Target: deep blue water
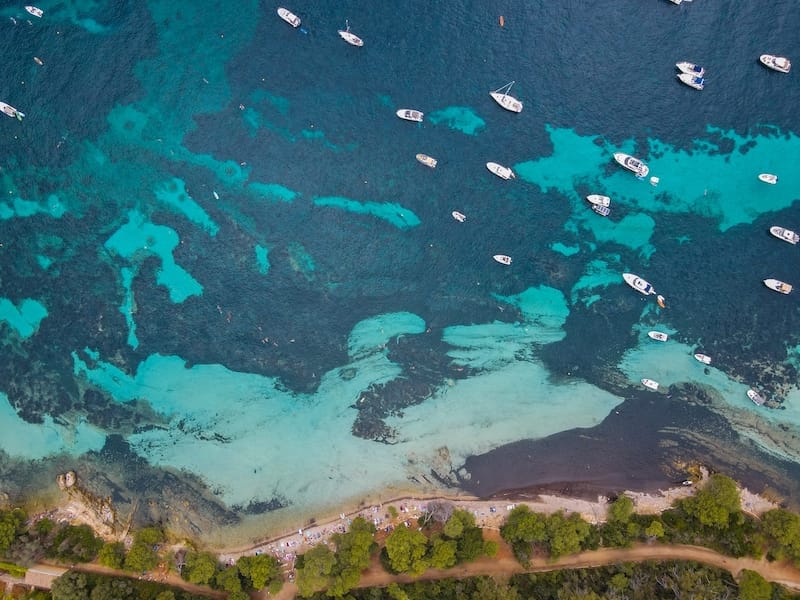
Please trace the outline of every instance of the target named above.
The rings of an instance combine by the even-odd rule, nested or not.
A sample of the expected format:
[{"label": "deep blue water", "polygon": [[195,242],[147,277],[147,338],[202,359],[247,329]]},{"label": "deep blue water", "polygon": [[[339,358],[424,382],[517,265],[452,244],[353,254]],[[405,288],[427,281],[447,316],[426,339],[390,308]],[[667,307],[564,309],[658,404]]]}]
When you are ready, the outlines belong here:
[{"label": "deep blue water", "polygon": [[[368,384],[369,407],[349,408],[355,437],[384,441],[386,423],[444,390],[451,379],[467,381],[492,371],[453,360],[444,332],[451,326],[527,322],[524,308],[501,300],[540,286],[562,291],[568,307],[561,341],[530,344],[531,355],[553,378],[577,377],[626,401],[640,397],[625,354],[640,343],[631,332],[639,322],[670,327],[674,341],[708,352],[729,381],[766,390],[773,401],[768,423],[776,431],[795,431],[800,421],[788,398],[796,390],[798,294],[778,298],[760,286],[764,276],[791,280],[797,271],[797,250],[764,234],[771,223],[799,229],[797,159],[800,154],[797,74],[770,73],[756,59],[766,51],[800,60],[800,16],[791,1],[722,3],[625,0],[618,2],[408,2],[402,7],[349,0],[334,3],[298,2],[289,7],[303,19],[303,31],[280,22],[272,4],[251,2],[221,14],[211,2],[176,8],[166,2],[107,2],[42,4],[44,19],[29,18],[17,7],[0,8],[0,50],[5,58],[0,98],[28,114],[24,121],[0,120],[3,195],[0,199],[0,297],[9,301],[0,317],[2,392],[24,423],[89,423],[99,436],[84,444],[51,437],[38,472],[17,447],[0,443],[10,467],[6,485],[23,497],[77,455],[91,468],[134,460],[141,470],[193,468],[147,451],[135,436],[168,425],[181,408],[149,411],[155,401],[143,386],[125,397],[80,370],[76,356],[94,366],[111,364],[132,378],[148,357],[175,355],[192,365],[222,365],[234,372],[275,378],[279,388],[297,396],[297,413],[328,398],[318,391],[323,374],[351,364],[347,343],[356,324],[380,315],[412,312],[430,331],[391,338],[387,356],[403,370],[397,380],[376,377]],[[599,234],[580,199],[600,187],[615,196],[613,224],[645,216],[653,227]],[[669,312],[654,314],[617,278],[611,286],[603,273],[625,270],[647,275],[670,299]],[[663,181],[657,189],[624,177],[609,155],[621,147],[648,161]],[[776,479],[792,469],[800,447],[773,439],[747,458],[772,465]],[[107,241],[130,220],[130,210],[157,227],[130,234],[141,249],[129,255]],[[684,59],[704,65],[707,87],[699,93],[676,82],[674,63]],[[12,325],[26,298],[42,303],[47,313],[28,336]],[[515,116],[497,107],[487,93],[511,80],[525,110]],[[237,516],[208,469],[184,494],[216,493],[227,520]],[[202,291],[175,300],[176,278],[161,275],[168,255]],[[276,481],[252,502],[302,503]],[[739,173],[779,172],[779,186],[741,185]],[[487,160],[513,166],[521,177],[504,183],[485,170]],[[169,204],[153,192],[178,179],[189,195]],[[715,380],[720,396],[731,403],[730,436],[743,426],[742,409]],[[364,48],[349,47],[335,34],[346,22],[365,42]],[[149,494],[148,485],[119,476],[113,481],[132,496]],[[394,111],[409,106],[426,112],[423,124],[400,121]],[[604,264],[596,287],[580,284],[598,259]],[[425,169],[413,159],[418,151],[438,158],[436,170]],[[694,413],[669,427],[703,430]],[[259,272],[254,247],[268,248],[268,270]],[[700,441],[680,459],[699,460],[709,451]],[[497,252],[515,257],[506,270],[490,259]],[[515,486],[557,479],[528,473]],[[219,397],[219,405],[238,412],[237,398]],[[455,208],[469,215],[463,227],[449,217]],[[525,175],[550,156],[545,175]],[[581,249],[569,257],[553,248],[556,243]],[[739,445],[718,463],[735,465]],[[608,472],[607,480],[617,485],[626,474]],[[444,416],[440,444],[450,444]],[[8,413],[4,427],[23,427]],[[280,186],[264,194],[257,184]],[[664,375],[683,381],[683,371]],[[643,459],[639,470],[656,468]]]}]

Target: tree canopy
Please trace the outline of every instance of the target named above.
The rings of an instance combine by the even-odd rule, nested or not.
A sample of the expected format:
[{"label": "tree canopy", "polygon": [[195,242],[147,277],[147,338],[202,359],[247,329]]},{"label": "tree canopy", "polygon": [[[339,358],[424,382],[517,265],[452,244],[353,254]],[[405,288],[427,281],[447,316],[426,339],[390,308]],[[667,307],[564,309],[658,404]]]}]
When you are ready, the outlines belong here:
[{"label": "tree canopy", "polygon": [[397,528],[387,537],[385,548],[391,570],[397,573],[406,573],[414,575],[420,575],[429,567],[426,558],[428,539],[421,531],[407,527],[402,526]]},{"label": "tree canopy", "polygon": [[713,474],[709,479],[705,486],[699,490],[694,496],[684,499],[681,504],[687,514],[697,520],[700,524],[717,529],[725,529],[729,526],[731,518],[740,514],[740,496],[735,482],[730,478],[722,474]]}]

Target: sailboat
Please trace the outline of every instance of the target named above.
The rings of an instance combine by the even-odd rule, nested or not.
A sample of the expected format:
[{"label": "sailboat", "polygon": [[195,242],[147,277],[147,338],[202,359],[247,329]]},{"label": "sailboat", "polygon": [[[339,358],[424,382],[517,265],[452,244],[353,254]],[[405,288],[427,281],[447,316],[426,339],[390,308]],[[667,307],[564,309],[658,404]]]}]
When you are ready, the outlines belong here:
[{"label": "sailboat", "polygon": [[517,99],[509,95],[510,89],[516,81],[512,81],[494,91],[490,92],[490,96],[502,107],[507,110],[512,112],[519,113],[522,111],[523,107],[522,103]]},{"label": "sailboat", "polygon": [[356,35],[350,32],[349,21],[346,20],[346,29],[338,31],[339,35],[348,43],[352,45],[360,47],[364,45],[364,43],[362,39]]}]

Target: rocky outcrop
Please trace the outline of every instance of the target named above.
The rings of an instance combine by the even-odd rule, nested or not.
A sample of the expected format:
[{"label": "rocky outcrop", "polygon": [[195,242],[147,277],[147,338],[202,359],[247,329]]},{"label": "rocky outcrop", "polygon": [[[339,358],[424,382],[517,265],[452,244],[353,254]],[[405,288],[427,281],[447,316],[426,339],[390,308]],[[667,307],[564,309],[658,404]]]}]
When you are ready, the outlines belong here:
[{"label": "rocky outcrop", "polygon": [[73,522],[87,524],[99,535],[105,538],[116,539],[125,527],[119,521],[110,497],[99,497],[80,485],[77,475],[73,470],[57,475],[56,481],[60,489],[66,494],[68,501],[66,505],[58,509],[57,517]]}]

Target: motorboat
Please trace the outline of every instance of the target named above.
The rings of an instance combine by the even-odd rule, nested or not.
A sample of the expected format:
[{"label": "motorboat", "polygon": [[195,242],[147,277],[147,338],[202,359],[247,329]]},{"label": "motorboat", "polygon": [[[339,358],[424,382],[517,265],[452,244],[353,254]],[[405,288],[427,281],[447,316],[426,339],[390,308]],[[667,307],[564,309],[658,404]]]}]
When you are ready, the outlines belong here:
[{"label": "motorboat", "polygon": [[657,293],[651,284],[645,280],[631,273],[623,273],[623,278],[628,285],[644,295],[653,295]]},{"label": "motorboat", "polygon": [[34,56],[33,59],[36,64],[40,66],[43,66],[44,64],[41,58]]},{"label": "motorboat", "polygon": [[711,357],[705,354],[700,353],[696,353],[693,355],[696,360],[704,364],[709,365],[710,365],[712,361]]},{"label": "motorboat", "polygon": [[405,120],[417,122],[422,122],[424,117],[424,113],[420,111],[413,109],[400,109],[396,111],[396,115],[400,118]]},{"label": "motorboat", "polygon": [[277,12],[278,16],[293,27],[296,28],[300,26],[301,22],[300,18],[296,15],[287,9],[282,7],[278,7]]},{"label": "motorboat", "polygon": [[522,111],[523,107],[522,103],[517,99],[509,94],[511,88],[515,82],[512,81],[496,90],[490,92],[490,96],[502,107],[507,110],[512,112],[519,113]]},{"label": "motorboat", "polygon": [[452,211],[451,215],[457,221],[462,223],[466,221],[466,216],[462,213],[458,211]]},{"label": "motorboat", "polygon": [[793,231],[779,226],[771,226],[769,230],[771,234],[777,238],[792,244],[797,244],[800,240],[800,235]]},{"label": "motorboat", "polygon": [[360,47],[364,45],[363,40],[359,37],[351,32],[350,31],[349,21],[346,21],[346,30],[338,30],[338,34],[348,43],[354,46]]},{"label": "motorboat", "polygon": [[15,108],[4,102],[0,102],[0,109],[3,113],[12,118],[16,118],[21,121],[25,116],[25,114]]},{"label": "motorboat", "polygon": [[639,177],[646,177],[649,172],[649,167],[642,161],[634,157],[624,153],[614,153],[614,158],[616,162],[625,168],[635,173]]},{"label": "motorboat", "polygon": [[680,73],[676,76],[681,82],[688,86],[698,90],[703,90],[705,83],[705,79],[688,73]]},{"label": "motorboat", "polygon": [[647,378],[643,378],[642,380],[641,378],[641,383],[647,388],[654,391],[657,391],[659,387],[659,383],[651,379]]},{"label": "motorboat", "polygon": [[25,10],[30,14],[37,17],[41,18],[43,15],[43,10],[35,6],[31,5],[26,5],[28,6],[24,6]]},{"label": "motorboat", "polygon": [[438,161],[430,156],[419,152],[416,156],[416,160],[426,166],[433,168],[437,167]]},{"label": "motorboat", "polygon": [[673,4],[680,5],[682,1],[683,0],[670,0]]},{"label": "motorboat", "polygon": [[486,166],[489,171],[501,178],[508,180],[516,177],[516,176],[512,169],[501,165],[497,163],[493,162],[487,162]]},{"label": "motorboat", "polygon": [[758,406],[762,406],[766,401],[766,400],[763,396],[753,389],[748,389],[747,396],[752,402]]},{"label": "motorboat", "polygon": [[606,217],[611,213],[611,209],[607,206],[592,204],[591,207],[593,211],[601,216]]},{"label": "motorboat", "polygon": [[788,294],[792,291],[793,287],[792,285],[773,278],[763,280],[764,285],[773,290],[780,293],[784,294]]},{"label": "motorboat", "polygon": [[512,263],[512,259],[508,255],[497,254],[493,256],[493,259],[499,263],[506,265],[510,265]]},{"label": "motorboat", "polygon": [[762,64],[771,69],[784,73],[789,73],[791,67],[791,63],[789,59],[785,57],[778,56],[767,54],[762,54],[759,59]]},{"label": "motorboat", "polygon": [[610,198],[607,196],[596,194],[593,194],[586,196],[586,200],[592,204],[605,207],[609,207],[611,202]]},{"label": "motorboat", "polygon": [[704,68],[700,66],[690,62],[679,62],[675,65],[681,72],[699,77],[703,77],[705,72]]},{"label": "motorboat", "polygon": [[773,185],[777,183],[778,179],[777,175],[772,174],[768,173],[762,173],[758,175],[758,179],[764,183],[773,184]]},{"label": "motorboat", "polygon": [[668,339],[668,334],[658,331],[649,331],[648,336],[652,339],[657,341],[666,342]]}]

